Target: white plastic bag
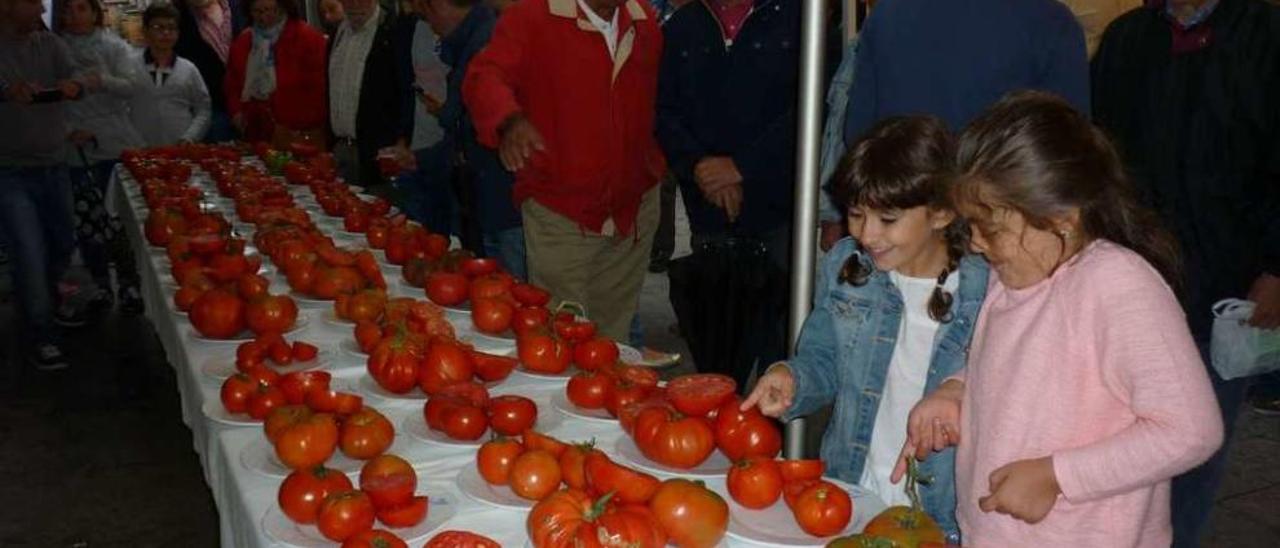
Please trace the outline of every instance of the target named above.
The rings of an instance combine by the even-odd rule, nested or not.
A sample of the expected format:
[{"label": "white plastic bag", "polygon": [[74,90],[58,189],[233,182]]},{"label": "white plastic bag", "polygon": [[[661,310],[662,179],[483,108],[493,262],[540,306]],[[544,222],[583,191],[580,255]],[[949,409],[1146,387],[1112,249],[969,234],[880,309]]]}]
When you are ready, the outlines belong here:
[{"label": "white plastic bag", "polygon": [[1212,364],[1219,375],[1225,380],[1258,375],[1280,370],[1280,329],[1265,330],[1250,326],[1245,323],[1252,314],[1256,303],[1238,299],[1225,299],[1215,304],[1213,310],[1215,318],[1213,326],[1210,351]]}]

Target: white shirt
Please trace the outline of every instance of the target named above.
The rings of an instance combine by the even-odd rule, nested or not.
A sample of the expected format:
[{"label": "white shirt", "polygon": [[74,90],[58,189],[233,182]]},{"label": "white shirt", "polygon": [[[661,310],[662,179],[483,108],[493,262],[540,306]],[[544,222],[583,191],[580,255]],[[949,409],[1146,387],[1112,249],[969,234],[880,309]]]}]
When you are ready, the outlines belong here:
[{"label": "white shirt", "polygon": [[584,0],[577,0],[577,4],[587,17],[590,22],[604,37],[611,59],[615,55],[618,39],[618,8],[615,9],[611,20],[607,21],[600,17],[595,11],[588,7]]},{"label": "white shirt", "polygon": [[[864,487],[875,492],[889,506],[910,504],[902,482],[893,485],[889,480],[906,439],[907,418],[914,405],[922,398],[930,366],[934,342],[940,323],[928,316],[928,303],[936,285],[935,278],[912,278],[890,271],[890,278],[902,295],[904,314],[900,324],[896,343],[886,375],[860,483]],[[959,283],[959,273],[952,272],[943,288],[954,295]]]},{"label": "white shirt", "polygon": [[330,121],[333,132],[336,136],[344,138],[355,138],[360,94],[365,64],[377,31],[380,17],[380,8],[375,5],[374,11],[360,29],[353,29],[349,19],[342,21],[334,39],[335,43],[329,60],[330,110]]},{"label": "white shirt", "polygon": [[147,146],[171,145],[183,140],[199,143],[204,137],[211,123],[211,100],[203,79],[196,66],[185,58],[175,56],[172,67],[158,67],[144,60],[143,54],[139,54],[136,61],[144,68],[138,72],[139,89],[131,101],[130,115],[134,126],[141,135]]}]

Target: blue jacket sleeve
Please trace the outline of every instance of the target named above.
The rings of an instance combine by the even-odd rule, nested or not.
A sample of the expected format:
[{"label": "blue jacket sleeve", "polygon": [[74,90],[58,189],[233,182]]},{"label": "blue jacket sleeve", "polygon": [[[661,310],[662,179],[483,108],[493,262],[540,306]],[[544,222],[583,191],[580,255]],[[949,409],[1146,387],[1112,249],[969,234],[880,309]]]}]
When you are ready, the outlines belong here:
[{"label": "blue jacket sleeve", "polygon": [[656,102],[656,135],[671,170],[679,179],[693,181],[693,168],[700,159],[708,154],[706,147],[700,142],[687,125],[683,114],[684,102],[682,98],[681,72],[684,61],[680,54],[682,42],[679,34],[680,20],[675,16],[664,27],[664,46],[661,59]]},{"label": "blue jacket sleeve", "polygon": [[877,102],[875,62],[873,58],[877,33],[875,23],[876,19],[873,14],[868,20],[858,40],[858,46],[855,53],[852,84],[850,88],[844,128],[844,141],[847,147],[856,142],[859,136],[879,119]]},{"label": "blue jacket sleeve", "polygon": [[813,308],[802,329],[795,357],[786,363],[794,379],[795,389],[792,405],[782,419],[789,420],[807,415],[832,402],[839,388],[837,343],[835,319],[823,304],[839,280],[837,274],[845,261],[854,251],[852,240],[847,238],[837,243],[824,259],[815,284],[819,289],[815,294]]},{"label": "blue jacket sleeve", "polygon": [[1087,115],[1091,113],[1090,105],[1089,64],[1084,32],[1076,20],[1064,5],[1055,10],[1050,28],[1052,33],[1040,60],[1041,68],[1041,80],[1037,88],[1059,95],[1076,107],[1078,111]]}]

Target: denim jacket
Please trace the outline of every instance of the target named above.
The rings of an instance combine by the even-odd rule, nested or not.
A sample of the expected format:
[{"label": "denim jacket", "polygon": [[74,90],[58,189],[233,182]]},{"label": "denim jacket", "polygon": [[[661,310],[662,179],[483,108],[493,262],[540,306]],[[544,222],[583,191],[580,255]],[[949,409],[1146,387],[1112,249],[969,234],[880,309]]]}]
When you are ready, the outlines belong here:
[{"label": "denim jacket", "polygon": [[[847,258],[856,253],[861,261],[870,266],[870,258],[858,251],[852,238],[844,238],[833,247],[821,264],[813,309],[803,327],[796,354],[787,364],[795,380],[794,402],[784,418],[789,419],[806,415],[834,401],[835,407],[822,442],[821,453],[829,474],[849,483],[857,483],[861,478],[882,393],[901,322],[903,302],[901,294],[887,273],[876,270],[861,288],[838,281],[839,273]],[[982,258],[971,255],[963,258],[958,269],[959,283],[952,309],[952,321],[941,325],[936,336],[924,393],[933,392],[942,381],[964,366],[975,322],[986,292],[989,268]],[[949,448],[921,463],[921,476],[933,476],[933,483],[919,486],[923,507],[949,535],[958,533],[955,517],[954,448]]]},{"label": "denim jacket", "polygon": [[845,47],[840,64],[829,86],[826,97],[827,116],[824,124],[820,162],[819,217],[822,222],[843,222],[844,215],[833,203],[829,194],[829,183],[847,149],[843,134],[845,117],[855,73],[854,66],[858,42],[854,40]]}]

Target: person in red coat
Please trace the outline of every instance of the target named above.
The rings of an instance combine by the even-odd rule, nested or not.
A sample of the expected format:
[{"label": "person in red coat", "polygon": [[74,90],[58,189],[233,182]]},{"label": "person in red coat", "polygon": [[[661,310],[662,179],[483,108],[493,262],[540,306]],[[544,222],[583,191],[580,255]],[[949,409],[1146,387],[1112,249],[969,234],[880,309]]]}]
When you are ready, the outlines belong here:
[{"label": "person in red coat", "polygon": [[659,212],[657,185],[666,165],[654,136],[655,102],[662,37],[651,7],[637,0],[520,0],[502,12],[489,45],[472,60],[463,85],[463,98],[482,144],[497,148],[503,164],[516,173],[512,199],[522,210],[531,282],[547,288],[559,300],[582,303],[603,334],[623,342],[635,312]]},{"label": "person in red coat", "polygon": [[253,24],[236,38],[230,48],[224,85],[228,113],[246,141],[270,141],[280,147],[297,140],[312,140],[322,144],[324,138],[327,109],[326,72],[326,41],[323,35],[302,20],[300,11],[294,0],[252,0],[245,3]]}]

